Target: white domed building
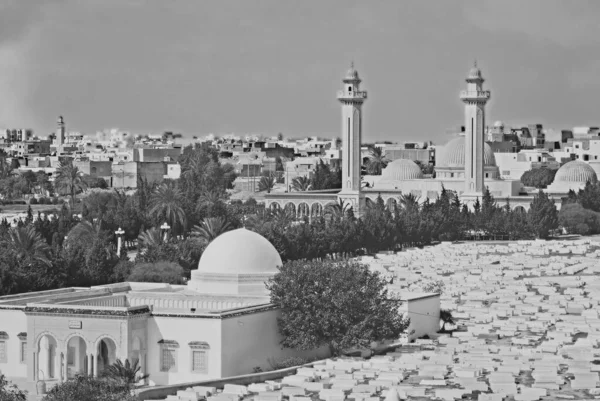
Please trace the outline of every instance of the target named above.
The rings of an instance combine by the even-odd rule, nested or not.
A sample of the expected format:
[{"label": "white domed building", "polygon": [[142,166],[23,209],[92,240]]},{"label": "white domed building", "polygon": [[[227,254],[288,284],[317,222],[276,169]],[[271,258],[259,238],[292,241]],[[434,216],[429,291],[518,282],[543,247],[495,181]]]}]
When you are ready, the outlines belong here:
[{"label": "white domed building", "polygon": [[[366,176],[363,180],[370,184],[364,191],[368,198],[376,197],[375,193],[380,194],[384,198],[397,197],[402,193],[410,193],[423,199],[428,198],[435,199],[440,195],[442,188],[453,191],[461,195],[465,192],[465,182],[466,144],[465,136],[461,135],[451,140],[447,144],[436,149],[435,178],[426,178],[417,164],[410,160],[402,159],[391,161],[382,172],[382,176]],[[521,185],[519,180],[502,180],[491,147],[484,142],[482,156],[484,182],[494,197],[501,199],[518,195]]]},{"label": "white domed building", "polygon": [[572,190],[576,192],[579,190],[584,188],[588,181],[592,183],[596,182],[598,179],[596,172],[589,164],[581,161],[576,160],[567,163],[560,167],[556,174],[553,182],[546,190],[546,192],[556,194],[565,194]]},{"label": "white domed building", "polygon": [[0,297],[0,346],[4,351],[0,363],[0,370],[19,383],[29,383],[34,392],[36,380],[45,380],[50,385],[81,374],[97,376],[117,359],[139,359],[142,372],[148,374],[151,386],[193,382],[252,373],[255,368],[270,369],[270,362],[293,356],[327,356],[327,349],[303,352],[281,348],[277,325],[278,309],[271,304],[265,281],[277,274],[282,261],[274,246],[261,235],[245,229],[237,229],[218,236],[205,250],[187,285],[173,285],[162,283],[140,283],[128,282],[88,288],[68,288]]}]

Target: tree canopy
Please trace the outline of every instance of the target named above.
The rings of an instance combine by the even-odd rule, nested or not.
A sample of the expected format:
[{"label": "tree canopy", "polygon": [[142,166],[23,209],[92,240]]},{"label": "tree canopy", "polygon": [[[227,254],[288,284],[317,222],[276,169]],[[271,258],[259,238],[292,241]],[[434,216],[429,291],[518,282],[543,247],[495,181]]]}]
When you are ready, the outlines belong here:
[{"label": "tree canopy", "polygon": [[299,261],[286,262],[278,274],[266,284],[271,293],[271,302],[281,308],[282,314],[278,321],[279,332],[283,336],[282,345],[288,348],[307,350],[327,346],[333,355],[337,355],[346,350],[357,347],[369,347],[372,342],[398,338],[408,325],[408,321],[403,318],[399,310],[401,302],[386,291],[386,282],[378,273],[370,271],[367,266],[349,261],[336,262],[330,261]]},{"label": "tree canopy", "polygon": [[556,169],[540,168],[536,168],[526,171],[521,177],[521,181],[525,186],[534,187],[540,189],[547,188],[554,180],[557,171]]}]

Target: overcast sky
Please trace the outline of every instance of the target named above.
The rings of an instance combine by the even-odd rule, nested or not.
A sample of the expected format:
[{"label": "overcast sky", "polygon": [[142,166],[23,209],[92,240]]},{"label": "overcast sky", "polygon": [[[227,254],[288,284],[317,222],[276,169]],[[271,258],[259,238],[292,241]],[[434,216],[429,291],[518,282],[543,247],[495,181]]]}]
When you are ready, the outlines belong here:
[{"label": "overcast sky", "polygon": [[230,132],[283,132],[286,136],[312,135],[339,135],[340,111],[335,94],[352,59],[370,96],[364,107],[364,140],[446,140],[445,129],[462,124],[463,110],[458,95],[475,57],[493,95],[487,109],[488,124],[499,119],[510,125],[537,123],[556,128],[600,124],[600,0],[506,0],[438,1],[262,0],[69,0],[0,0],[0,127],[31,127],[42,136],[54,129],[57,115],[64,115],[69,130],[91,132],[112,127],[139,132],[172,130],[189,135]]}]

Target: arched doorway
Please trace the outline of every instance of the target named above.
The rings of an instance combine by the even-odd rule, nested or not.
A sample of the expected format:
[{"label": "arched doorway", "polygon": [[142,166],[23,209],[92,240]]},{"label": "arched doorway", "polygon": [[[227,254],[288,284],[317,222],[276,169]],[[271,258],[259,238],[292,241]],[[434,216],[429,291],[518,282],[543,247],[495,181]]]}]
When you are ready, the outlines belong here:
[{"label": "arched doorway", "polygon": [[73,336],[67,343],[67,379],[73,378],[78,374],[87,374],[89,371],[88,367],[87,348],[85,340],[78,336]]},{"label": "arched doorway", "polygon": [[59,377],[60,371],[60,355],[57,355],[57,341],[53,336],[46,334],[41,337],[38,342],[36,351],[37,353],[37,378],[44,380],[51,380]]},{"label": "arched doorway", "polygon": [[514,212],[522,214],[525,214],[526,212],[525,208],[522,206],[517,206],[514,208]]},{"label": "arched doorway", "polygon": [[316,202],[312,204],[311,209],[311,216],[314,217],[318,217],[323,215],[323,206],[321,203],[317,202]]},{"label": "arched doorway", "polygon": [[98,376],[101,375],[104,370],[105,369],[116,362],[116,345],[112,339],[108,338],[104,338],[98,342],[97,347],[97,372]]},{"label": "arched doorway", "polygon": [[284,209],[286,213],[287,214],[292,217],[295,218],[296,216],[296,207],[294,203],[293,203],[290,202],[285,205]]},{"label": "arched doorway", "polygon": [[297,214],[299,219],[303,219],[305,217],[310,217],[310,209],[307,203],[301,202],[298,206]]}]

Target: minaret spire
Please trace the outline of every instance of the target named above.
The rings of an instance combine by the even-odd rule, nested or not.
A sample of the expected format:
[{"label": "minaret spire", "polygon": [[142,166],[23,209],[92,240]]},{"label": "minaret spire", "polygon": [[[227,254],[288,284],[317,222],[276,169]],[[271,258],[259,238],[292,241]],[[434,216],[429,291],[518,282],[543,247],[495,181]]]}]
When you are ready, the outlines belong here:
[{"label": "minaret spire", "polygon": [[482,196],[485,189],[484,178],[484,152],[485,140],[484,136],[485,118],[485,106],[490,97],[490,91],[483,90],[483,84],[484,80],[475,60],[474,66],[470,71],[466,79],[467,85],[467,89],[461,92],[460,98],[465,105],[465,164],[464,169],[465,187],[464,194],[472,198]]},{"label": "minaret spire", "polygon": [[348,203],[352,206],[355,215],[360,216],[363,209],[365,201],[364,194],[361,193],[361,184],[360,180],[361,164],[362,112],[362,105],[367,97],[367,91],[360,91],[360,86],[361,80],[358,73],[354,67],[354,62],[352,61],[351,66],[343,80],[343,86],[341,91],[338,91],[337,98],[342,105],[342,189],[338,195],[339,199]]}]

